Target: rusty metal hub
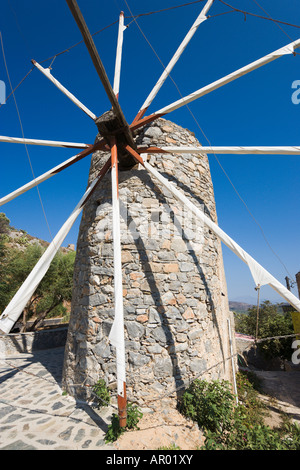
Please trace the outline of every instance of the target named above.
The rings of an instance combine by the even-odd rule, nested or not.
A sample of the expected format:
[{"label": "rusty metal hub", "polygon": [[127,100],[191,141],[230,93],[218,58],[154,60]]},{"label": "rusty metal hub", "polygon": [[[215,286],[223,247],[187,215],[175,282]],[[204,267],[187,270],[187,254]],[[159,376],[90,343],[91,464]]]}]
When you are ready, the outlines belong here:
[{"label": "rusty metal hub", "polygon": [[128,144],[128,139],[125,133],[125,128],[120,127],[119,121],[112,110],[106,112],[95,120],[95,124],[96,124],[101,137],[105,139],[109,146],[112,137],[116,138],[118,151],[119,170],[124,171],[129,170],[137,164],[136,160],[123,148]]}]

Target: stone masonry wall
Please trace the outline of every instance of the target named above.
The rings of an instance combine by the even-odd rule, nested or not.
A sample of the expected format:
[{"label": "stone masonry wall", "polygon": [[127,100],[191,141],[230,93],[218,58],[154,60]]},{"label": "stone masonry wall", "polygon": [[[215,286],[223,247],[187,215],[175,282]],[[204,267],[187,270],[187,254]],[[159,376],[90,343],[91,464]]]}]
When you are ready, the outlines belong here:
[{"label": "stone masonry wall", "polygon": [[[127,389],[128,399],[148,407],[162,396],[188,384],[200,374],[209,379],[223,378],[231,380],[232,375],[229,346],[227,320],[230,316],[220,241],[202,224],[193,217],[142,167],[138,165],[131,170],[119,172],[121,214],[123,287],[127,372]],[[84,209],[78,239],[71,318],[65,354],[64,375],[65,388],[72,394],[79,397],[86,396],[87,387],[75,387],[71,384],[93,384],[100,378],[105,378],[107,385],[113,390],[116,386],[115,351],[107,339],[114,318],[111,177],[110,172],[103,180]],[[178,187],[213,220],[217,221],[213,189],[207,155],[150,155],[149,162]],[[160,118],[136,137],[139,145],[200,145],[192,133],[169,121]],[[99,150],[93,155],[89,178],[90,182],[110,155]]]}]

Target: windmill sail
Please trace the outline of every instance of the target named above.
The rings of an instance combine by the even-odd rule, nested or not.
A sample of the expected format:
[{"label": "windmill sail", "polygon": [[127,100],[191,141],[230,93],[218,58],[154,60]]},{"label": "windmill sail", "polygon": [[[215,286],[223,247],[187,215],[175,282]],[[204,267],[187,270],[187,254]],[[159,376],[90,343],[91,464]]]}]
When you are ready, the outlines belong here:
[{"label": "windmill sail", "polygon": [[248,265],[255,283],[258,286],[268,285],[273,288],[276,292],[295,308],[300,313],[300,300],[278,281],[253,258],[231,238],[216,224],[208,217],[195,205],[154,168],[145,160],[143,164],[146,169],[149,172],[182,203],[206,224],[207,227],[212,230],[219,239],[244,262]]},{"label": "windmill sail", "polygon": [[139,152],[148,153],[190,154],[204,153],[207,154],[227,154],[234,155],[232,154],[251,155],[300,155],[300,147],[296,146],[207,146],[193,147],[185,146],[181,147],[171,146],[164,146],[160,147],[138,147]]},{"label": "windmill sail", "polygon": [[32,145],[47,146],[54,147],[73,148],[84,149],[90,147],[90,144],[79,143],[65,142],[57,141],[45,140],[31,139],[12,137],[4,136],[0,136],[0,142],[13,143]]},{"label": "windmill sail", "polygon": [[206,15],[211,7],[214,0],[208,0],[185,37],[167,66],[162,74],[159,79],[155,86],[142,106],[135,120],[140,119],[144,114],[156,96],[169,75],[181,56],[189,43],[196,32],[201,23],[202,23],[207,19]]},{"label": "windmill sail", "polygon": [[55,175],[65,169],[84,158],[89,155],[94,151],[94,147],[89,145],[89,149],[83,151],[60,164],[48,171],[19,188],[12,192],[1,198],[0,199],[0,206],[5,204],[19,196],[24,193]]},{"label": "windmill sail", "polygon": [[117,99],[118,99],[120,87],[121,64],[121,62],[124,31],[127,29],[124,25],[124,14],[122,11],[119,18],[119,27],[118,34],[117,49],[115,67],[115,71],[113,89]]},{"label": "windmill sail", "polygon": [[130,127],[133,130],[139,127],[144,123],[153,121],[157,118],[165,115],[217,89],[241,77],[265,65],[285,55],[294,54],[296,48],[300,48],[300,39],[295,41],[263,57],[218,80],[217,80],[210,84],[162,108],[151,115],[140,120],[135,123],[135,120]]},{"label": "windmill sail", "polygon": [[120,216],[118,185],[117,147],[115,141],[112,147],[112,169],[111,173],[112,183],[113,224],[113,237],[114,259],[114,299],[115,315],[113,324],[109,335],[109,339],[112,345],[116,348],[117,366],[117,387],[119,396],[124,397],[124,383],[126,382],[125,363],[125,351],[124,328],[123,296],[122,277],[121,252]]},{"label": "windmill sail", "polygon": [[57,88],[61,91],[77,106],[89,116],[92,120],[96,120],[97,116],[91,111],[81,102],[70,92],[56,79],[53,76],[50,69],[46,69],[44,68],[34,60],[32,60],[33,65],[39,69]]},{"label": "windmill sail", "polygon": [[103,167],[98,176],[91,184],[67,220],[57,234],[31,272],[15,295],[10,302],[0,317],[0,330],[3,332],[8,334],[22,313],[25,307],[48,270],[53,259],[67,235],[71,229],[75,221],[81,212],[91,193],[107,171],[110,165],[110,159],[104,167]]}]

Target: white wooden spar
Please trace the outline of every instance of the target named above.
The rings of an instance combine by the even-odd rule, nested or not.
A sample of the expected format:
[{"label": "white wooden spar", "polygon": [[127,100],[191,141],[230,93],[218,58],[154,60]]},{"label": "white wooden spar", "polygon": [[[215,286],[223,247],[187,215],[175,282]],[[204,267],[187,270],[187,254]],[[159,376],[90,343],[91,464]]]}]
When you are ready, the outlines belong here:
[{"label": "white wooden spar", "polygon": [[47,146],[54,147],[73,148],[84,149],[90,147],[91,144],[77,143],[57,141],[45,140],[32,139],[12,137],[4,136],[0,136],[0,142],[9,143],[13,143],[30,145]]},{"label": "white wooden spar", "polygon": [[88,155],[93,152],[93,146],[89,146],[89,148],[65,161],[48,171],[19,188],[5,196],[0,199],[0,206],[5,204],[19,196],[24,193],[55,175],[63,170],[84,158]]},{"label": "white wooden spar", "polygon": [[186,146],[182,147],[170,146],[163,146],[161,147],[147,147],[138,148],[138,150],[142,149],[143,152],[152,153],[186,154],[199,154],[203,153],[210,154],[230,154],[269,155],[300,155],[300,147],[292,146],[214,146],[190,147]]},{"label": "white wooden spar", "polygon": [[89,197],[96,186],[106,173],[110,167],[111,161],[109,159],[92,183],[90,185],[81,199],[67,220],[61,228],[42,256],[6,308],[0,317],[0,330],[7,334],[9,333],[22,313],[25,307],[48,270],[53,259],[83,208]]},{"label": "white wooden spar", "polygon": [[119,95],[120,83],[121,66],[122,54],[123,39],[125,29],[127,28],[124,26],[124,12],[121,12],[119,18],[119,27],[118,32],[117,49],[115,66],[115,70],[114,81],[113,90],[118,100]]},{"label": "white wooden spar", "polygon": [[300,39],[297,40],[261,58],[214,82],[198,90],[191,94],[186,96],[155,112],[152,116],[161,116],[171,112],[223,86],[250,72],[279,58],[285,55],[294,53],[295,49],[300,47]]},{"label": "white wooden spar", "polygon": [[244,262],[248,265],[255,283],[258,286],[268,285],[272,288],[298,311],[300,312],[300,300],[278,281],[254,259],[207,216],[181,192],[146,161],[146,155],[140,156],[132,149],[126,147],[130,152],[146,169],[150,173],[188,209],[196,215],[220,240]]},{"label": "white wooden spar", "polygon": [[164,83],[189,43],[196,32],[201,23],[207,19],[206,15],[212,4],[214,0],[208,0],[206,4],[195,21],[182,42],[178,48],[153,89],[145,101],[140,110],[138,114],[136,119],[140,119],[145,113],[158,93]]},{"label": "white wooden spar", "polygon": [[[120,219],[119,194],[118,185],[118,174],[117,147],[115,138],[111,138],[111,164],[112,198],[113,220],[113,240],[114,262],[114,304],[115,312],[114,321],[109,335],[109,339],[111,343],[116,349],[117,375],[117,385],[118,403],[121,398],[121,407],[119,403],[119,409],[120,425],[123,427],[126,423],[126,382],[125,359],[124,319],[123,300],[122,272],[121,255],[121,242]],[[125,418],[125,424],[121,421]]]},{"label": "white wooden spar", "polygon": [[82,103],[70,92],[56,79],[52,76],[51,71],[48,67],[48,69],[43,68],[39,63],[34,60],[32,60],[33,65],[37,68],[61,91],[76,105],[83,111],[92,119],[95,121],[98,117],[91,111]]},{"label": "white wooden spar", "polygon": [[[113,238],[114,268],[114,321],[109,336],[109,341],[116,349],[117,387],[117,395],[119,419],[120,427],[126,427],[127,421],[126,373],[125,345],[124,326],[123,286],[122,277],[122,265],[120,215],[119,193],[118,170],[118,155],[116,137],[110,137],[111,153],[111,172],[112,194]],[[114,85],[113,90],[118,100],[121,69],[121,63],[124,27],[124,13],[121,12],[119,20],[119,27],[115,68]]]}]

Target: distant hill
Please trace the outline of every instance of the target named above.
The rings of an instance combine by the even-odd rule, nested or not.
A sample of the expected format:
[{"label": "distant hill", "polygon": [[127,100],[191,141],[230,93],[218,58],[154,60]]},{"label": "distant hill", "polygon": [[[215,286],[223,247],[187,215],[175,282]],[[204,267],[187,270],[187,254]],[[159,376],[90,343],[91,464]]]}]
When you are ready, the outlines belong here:
[{"label": "distant hill", "polygon": [[[23,230],[19,230],[14,228],[10,226],[6,234],[6,245],[12,248],[16,248],[20,250],[23,250],[30,245],[36,244],[46,249],[49,245],[49,243],[36,237],[32,236]],[[66,253],[70,251],[75,251],[75,245],[70,244],[66,247],[61,247],[60,250],[62,253]]]},{"label": "distant hill", "polygon": [[238,313],[245,313],[247,312],[249,308],[253,307],[253,304],[250,304],[241,302],[233,301],[229,301],[229,307],[230,311],[234,311]]},{"label": "distant hill", "polygon": [[[233,301],[229,301],[229,307],[230,311],[233,311],[237,313],[247,313],[249,308],[253,308],[254,304],[250,304],[243,302]],[[290,304],[284,303],[277,303],[273,304],[277,306],[277,310],[279,314],[283,314],[294,311],[294,309]]]},{"label": "distant hill", "polygon": [[[5,213],[0,212],[0,234],[1,242],[4,242],[4,246],[8,248],[17,249],[23,252],[30,245],[38,245],[45,249],[49,246],[50,243],[33,236],[29,234],[24,230],[13,227],[10,222]],[[75,251],[75,245],[70,244],[66,247],[60,247],[60,251],[63,253],[67,253],[71,251]]]}]

